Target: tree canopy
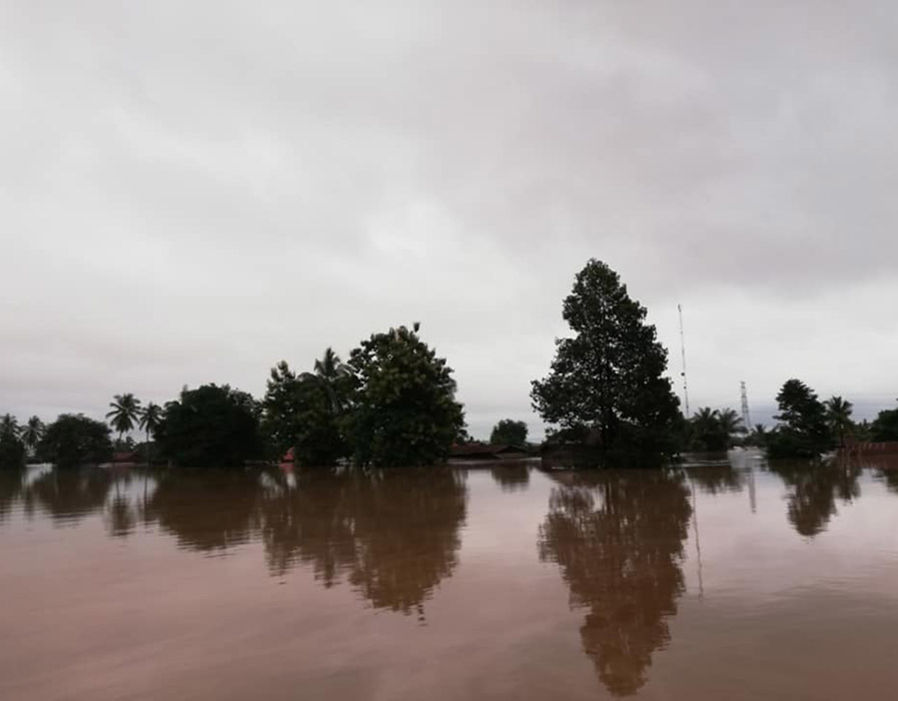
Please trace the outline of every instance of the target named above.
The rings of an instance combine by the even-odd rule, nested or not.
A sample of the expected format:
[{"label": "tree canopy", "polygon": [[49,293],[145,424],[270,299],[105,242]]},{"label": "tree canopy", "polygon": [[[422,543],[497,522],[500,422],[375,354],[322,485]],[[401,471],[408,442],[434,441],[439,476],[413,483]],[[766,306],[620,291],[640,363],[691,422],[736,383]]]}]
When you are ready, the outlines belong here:
[{"label": "tree canopy", "polygon": [[342,429],[342,424],[349,386],[349,374],[339,357],[328,347],[322,360],[316,361],[314,373],[295,374],[283,360],[271,372],[262,406],[263,410],[263,430],[277,458],[282,456],[292,447],[296,461],[304,465],[327,466],[335,464],[337,460],[347,455],[348,450]]},{"label": "tree canopy", "polygon": [[824,402],[825,410],[825,416],[827,425],[833,436],[838,437],[838,441],[839,447],[844,447],[846,434],[853,432],[853,422],[851,418],[853,409],[852,403],[844,399],[840,396],[832,396],[830,399]]},{"label": "tree canopy", "polygon": [[523,421],[518,421],[510,419],[503,419],[498,422],[492,430],[490,438],[490,444],[506,444],[514,446],[522,446],[526,444],[528,432],[527,424]]},{"label": "tree canopy", "polygon": [[898,441],[898,409],[892,409],[890,410],[884,410],[879,412],[876,419],[871,423],[871,438],[875,441]]},{"label": "tree canopy", "polygon": [[184,389],[178,400],[166,403],[162,420],[156,431],[156,440],[162,455],[178,465],[196,467],[227,467],[242,466],[246,460],[261,457],[262,449],[257,405],[250,395],[224,385],[207,384],[192,390]]},{"label": "tree canopy", "polygon": [[136,399],[132,393],[126,393],[114,396],[114,401],[109,404],[111,410],[106,414],[106,418],[109,419],[112,427],[119,435],[120,440],[124,433],[131,431],[138,423],[141,415],[140,400]]},{"label": "tree canopy", "polygon": [[22,438],[22,433],[14,416],[7,413],[0,420],[0,469],[7,468],[19,468],[25,465],[25,454],[26,450],[25,443]]},{"label": "tree canopy", "polygon": [[688,446],[690,450],[713,452],[726,451],[734,445],[734,435],[745,431],[741,419],[735,411],[729,408],[721,410],[712,410],[708,407],[701,407],[688,421]]},{"label": "tree canopy", "polygon": [[464,424],[462,405],[455,400],[456,385],[445,359],[441,358],[418,337],[416,323],[412,329],[402,326],[372,336],[351,352],[348,364],[353,376],[353,394],[347,420],[348,434],[355,462],[362,465],[395,466],[427,465],[444,460]]},{"label": "tree canopy", "polygon": [[27,449],[33,453],[36,449],[45,430],[45,426],[39,417],[35,416],[31,416],[25,425],[22,429],[20,436]]},{"label": "tree canopy", "polygon": [[795,378],[786,381],[776,397],[780,413],[775,417],[779,423],[775,430],[769,434],[767,441],[768,454],[773,458],[786,457],[817,457],[831,446],[831,436],[827,421],[826,408],[809,386]]},{"label": "tree canopy", "polygon": [[110,438],[110,429],[102,422],[91,419],[81,414],[62,414],[46,428],[37,448],[38,455],[41,459],[55,464],[60,467],[74,467],[84,464],[94,464],[106,461],[112,456],[112,444]]},{"label": "tree canopy", "polygon": [[646,323],[646,309],[630,298],[617,273],[603,262],[592,259],[577,275],[570,295],[564,300],[563,315],[575,336],[556,340],[556,354],[547,378],[533,381],[531,396],[534,408],[548,423],[560,426],[566,433],[585,439],[592,438],[604,452],[670,452],[675,447],[674,428],[678,415],[678,400],[672,391],[670,379],[664,377],[668,353],[657,340],[654,326]]}]

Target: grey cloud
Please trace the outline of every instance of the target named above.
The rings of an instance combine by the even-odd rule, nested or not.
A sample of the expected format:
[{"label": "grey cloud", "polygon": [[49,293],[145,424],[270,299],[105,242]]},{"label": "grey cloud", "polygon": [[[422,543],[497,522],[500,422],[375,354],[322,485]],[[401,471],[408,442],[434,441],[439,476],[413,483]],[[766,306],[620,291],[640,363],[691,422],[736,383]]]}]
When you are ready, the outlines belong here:
[{"label": "grey cloud", "polygon": [[372,330],[420,318],[426,335],[452,363],[477,433],[505,415],[529,417],[529,380],[546,372],[554,337],[564,333],[559,304],[586,257],[607,259],[650,310],[678,373],[676,302],[685,304],[694,403],[738,403],[738,379],[746,379],[769,403],[779,381],[803,372],[824,391],[869,397],[891,396],[888,356],[897,339],[881,311],[895,300],[896,94],[898,60],[891,30],[898,11],[890,3],[727,3],[694,1],[679,3],[536,2],[455,3],[215,3],[5,2],[0,27],[0,207],[3,213],[1,408],[23,413],[78,404],[97,413],[112,393],[132,390],[160,402],[186,383],[221,380],[261,393],[268,366],[281,357],[305,366],[330,343],[343,353]]}]

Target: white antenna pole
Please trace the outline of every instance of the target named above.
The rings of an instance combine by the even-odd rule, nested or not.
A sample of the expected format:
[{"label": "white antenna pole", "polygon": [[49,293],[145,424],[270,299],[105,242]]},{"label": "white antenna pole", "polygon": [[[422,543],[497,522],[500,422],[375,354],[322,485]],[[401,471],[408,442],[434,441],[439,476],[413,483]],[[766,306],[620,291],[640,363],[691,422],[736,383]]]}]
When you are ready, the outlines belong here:
[{"label": "white antenna pole", "polygon": [[678,304],[679,321],[680,325],[681,347],[682,369],[681,375],[683,383],[683,389],[685,413],[686,419],[690,418],[690,414],[687,385],[686,372],[686,365],[685,346],[682,307]]}]

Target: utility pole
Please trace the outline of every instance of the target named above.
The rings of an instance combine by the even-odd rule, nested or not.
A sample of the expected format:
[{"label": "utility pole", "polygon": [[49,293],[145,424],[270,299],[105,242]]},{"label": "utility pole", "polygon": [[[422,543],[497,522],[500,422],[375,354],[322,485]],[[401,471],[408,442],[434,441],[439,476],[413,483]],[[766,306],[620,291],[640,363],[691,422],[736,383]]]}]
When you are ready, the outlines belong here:
[{"label": "utility pole", "polygon": [[679,321],[680,325],[681,347],[682,369],[681,375],[683,384],[684,405],[685,411],[685,416],[688,420],[690,417],[686,372],[686,365],[685,346],[682,307],[678,304]]}]

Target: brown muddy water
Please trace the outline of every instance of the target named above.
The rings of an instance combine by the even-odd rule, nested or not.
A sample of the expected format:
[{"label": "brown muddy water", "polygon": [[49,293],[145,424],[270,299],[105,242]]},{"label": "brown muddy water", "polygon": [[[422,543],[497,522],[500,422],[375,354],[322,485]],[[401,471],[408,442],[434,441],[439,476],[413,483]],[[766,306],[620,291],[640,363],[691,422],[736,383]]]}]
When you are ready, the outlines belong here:
[{"label": "brown muddy water", "polygon": [[650,699],[889,699],[898,697],[898,471],[854,464],[765,466],[756,455],[735,453],[730,465],[688,467],[669,471],[543,472],[534,464],[375,473],[164,471],[125,469],[66,472],[41,468],[0,476],[0,699],[65,699],[597,699],[627,696]]}]

